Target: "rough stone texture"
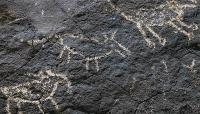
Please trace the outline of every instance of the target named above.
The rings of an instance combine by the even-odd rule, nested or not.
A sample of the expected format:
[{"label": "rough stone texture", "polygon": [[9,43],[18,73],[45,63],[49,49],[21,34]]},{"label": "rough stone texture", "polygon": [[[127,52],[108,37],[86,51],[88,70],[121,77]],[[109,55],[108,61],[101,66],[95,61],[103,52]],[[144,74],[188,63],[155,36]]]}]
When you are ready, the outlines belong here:
[{"label": "rough stone texture", "polygon": [[[171,4],[192,4],[196,7],[182,9],[178,9],[184,13],[180,15],[182,22],[193,26],[189,27],[183,26],[178,22],[174,22],[180,29],[167,25],[167,21],[178,16],[174,11],[166,6],[166,10],[159,9],[153,12],[155,8],[165,4],[174,0],[69,0],[0,0],[0,103],[0,114],[39,114],[43,113],[48,114],[200,114],[200,36],[200,29],[196,28],[200,25],[200,0],[175,0]],[[136,24],[125,17],[123,13],[130,16],[143,26],[149,26],[161,37],[166,39],[166,44],[162,45],[149,29],[144,27],[144,35]],[[23,102],[14,98],[19,98],[31,101],[40,101],[40,107],[37,103]],[[145,33],[147,38],[156,44],[154,48],[145,41],[145,35]],[[56,88],[53,95],[44,100],[39,97],[45,97],[52,92],[54,87]],[[17,89],[8,89],[12,93],[7,93],[5,88],[17,86],[22,85]],[[32,92],[27,96],[21,89],[27,88],[26,92]],[[69,81],[67,86],[62,80]],[[186,33],[193,33],[190,38]],[[32,83],[33,80],[39,80],[40,82]],[[162,26],[158,24],[165,22]],[[47,75],[47,78],[40,78]],[[140,10],[142,13],[137,14]],[[163,19],[163,15],[167,17]],[[56,76],[52,72],[57,74]]]}]

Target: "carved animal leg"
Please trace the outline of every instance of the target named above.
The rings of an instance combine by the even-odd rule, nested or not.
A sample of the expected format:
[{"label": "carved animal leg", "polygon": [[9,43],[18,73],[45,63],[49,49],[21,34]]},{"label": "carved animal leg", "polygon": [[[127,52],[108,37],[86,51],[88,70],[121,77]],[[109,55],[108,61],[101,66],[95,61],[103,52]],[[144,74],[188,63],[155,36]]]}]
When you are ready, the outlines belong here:
[{"label": "carved animal leg", "polygon": [[19,111],[18,110],[18,114],[23,114],[23,112],[21,110],[21,102],[19,100],[17,103],[17,107]]},{"label": "carved animal leg", "polygon": [[10,99],[8,97],[6,107],[7,114],[12,114],[10,111]]},{"label": "carved animal leg", "polygon": [[71,55],[81,55],[79,56],[84,57],[84,55],[75,51],[73,50],[75,49],[70,49],[72,48],[67,45],[65,45],[62,38],[58,39],[60,40],[60,44],[64,47],[61,49],[60,55],[59,53],[59,58],[62,58],[63,55],[65,50],[67,50],[68,53],[67,58],[67,63],[69,63],[71,59]]},{"label": "carved animal leg", "polygon": [[[116,37],[117,30],[115,30],[111,35],[111,36],[109,39],[107,35],[103,36],[107,39],[104,41],[106,41],[110,40],[114,42],[114,44],[115,44],[121,49],[127,53],[127,55],[130,55],[131,53],[131,51],[120,43],[116,40],[115,39],[115,35]],[[118,53],[123,57],[125,57],[125,56],[120,50],[116,49],[113,50]]]},{"label": "carved animal leg", "polygon": [[150,48],[155,48],[155,43],[150,40],[147,36],[145,31],[143,29],[141,23],[137,23],[137,27],[145,40]]},{"label": "carved animal leg", "polygon": [[42,114],[45,114],[42,108],[41,104],[39,104],[37,105],[39,109]]},{"label": "carved animal leg", "polygon": [[52,92],[51,92],[49,97],[47,98],[50,99],[54,106],[55,106],[56,110],[59,110],[59,106],[58,106],[56,101],[55,101],[53,97],[56,92],[56,91],[58,88],[58,86],[59,82],[56,82],[53,87]]},{"label": "carved animal leg", "polygon": [[64,46],[60,53],[59,58],[63,58],[62,57],[65,50],[68,50],[67,54],[68,52],[67,59],[67,63],[69,63],[71,59],[71,54],[73,54],[73,52],[68,46]]},{"label": "carved animal leg", "polygon": [[95,63],[96,71],[98,72],[100,70],[99,65],[98,58],[96,57],[92,58],[87,58],[86,61],[86,70],[89,70],[89,65],[91,61],[94,61]]},{"label": "carved animal leg", "polygon": [[106,57],[110,55],[113,51],[110,51],[104,54],[105,55],[98,56],[91,58],[87,57],[85,61],[86,61],[86,65],[84,66],[86,66],[86,70],[89,70],[89,65],[91,61],[94,61],[95,63],[96,69],[98,73],[99,69],[100,71],[99,64],[98,60]]},{"label": "carved animal leg", "polygon": [[[41,104],[39,100],[37,101],[33,101],[27,100],[20,98],[12,98],[14,99],[10,99],[12,100],[16,102],[17,102],[17,108],[20,110],[21,110],[21,104],[24,103],[29,103],[33,105],[37,105],[37,106],[41,112],[43,114],[44,114],[44,112],[42,108]],[[23,112],[22,111],[19,111],[19,114],[23,114]]]},{"label": "carved animal leg", "polygon": [[197,71],[195,70],[194,69],[194,68],[196,64],[195,65],[196,61],[197,60],[193,59],[191,64],[190,65],[186,65],[184,64],[183,66],[190,70],[190,71],[195,73]]},{"label": "carved animal leg", "polygon": [[160,35],[156,33],[150,26],[146,25],[146,27],[152,35],[158,39],[160,44],[164,46],[166,43],[166,39],[161,37],[162,36],[158,36]]},{"label": "carved animal leg", "polygon": [[182,26],[184,27],[191,28],[193,30],[198,30],[198,25],[196,24],[188,25],[179,19],[175,20]]},{"label": "carved animal leg", "polygon": [[90,63],[90,58],[86,58],[86,65],[85,63],[86,70],[89,70],[89,63],[90,65],[89,61]]},{"label": "carved animal leg", "polygon": [[170,20],[167,24],[172,27],[174,28],[181,33],[182,33],[187,36],[190,41],[191,39],[193,34],[188,32],[184,30],[180,27],[179,27],[174,23],[171,21]]}]

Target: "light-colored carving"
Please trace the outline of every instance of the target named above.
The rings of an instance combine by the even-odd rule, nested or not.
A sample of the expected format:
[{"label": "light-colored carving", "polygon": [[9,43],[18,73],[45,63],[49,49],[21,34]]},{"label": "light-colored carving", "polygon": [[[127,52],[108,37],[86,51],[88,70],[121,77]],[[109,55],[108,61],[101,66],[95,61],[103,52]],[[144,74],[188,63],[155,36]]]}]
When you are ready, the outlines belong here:
[{"label": "light-colored carving", "polygon": [[165,72],[168,72],[168,69],[167,64],[165,60],[163,60],[160,62],[164,65],[165,69]]},{"label": "light-colored carving", "polygon": [[[66,76],[65,74],[58,74],[54,73],[50,70],[45,70],[47,71],[41,71],[37,74],[27,74],[34,77],[38,79],[36,79],[29,82],[24,83],[13,86],[10,86],[0,87],[0,91],[7,97],[7,103],[6,108],[7,114],[12,114],[10,110],[12,109],[11,105],[11,101],[16,103],[17,104],[18,112],[20,114],[24,114],[21,107],[23,103],[29,103],[37,106],[41,113],[44,114],[45,114],[44,110],[42,108],[42,104],[40,103],[49,100],[50,100],[54,106],[56,110],[59,110],[59,107],[55,99],[54,98],[55,93],[58,88],[59,84],[66,85],[67,88],[68,86],[68,92],[70,92],[71,83],[70,82]],[[36,87],[35,88],[37,91],[41,91],[38,93],[34,93],[33,91],[35,90],[31,90],[32,87]]]},{"label": "light-colored carving", "polygon": [[[155,43],[151,41],[149,37],[147,37],[145,29],[146,29],[151,33],[153,37],[157,38],[159,42],[161,45],[165,45],[167,41],[166,42],[166,38],[164,38],[161,36],[154,30],[153,31],[153,27],[158,26],[164,26],[164,25],[173,27],[175,30],[183,34],[188,37],[189,40],[191,40],[193,36],[193,31],[198,29],[198,25],[194,24],[189,25],[183,22],[184,13],[187,9],[191,8],[195,8],[196,6],[197,1],[195,0],[191,0],[187,1],[192,3],[185,4],[181,4],[176,0],[167,0],[162,4],[153,8],[145,9],[146,8],[141,8],[137,9],[134,11],[129,11],[131,12],[130,14],[126,13],[122,10],[122,8],[115,4],[110,0],[107,1],[111,4],[111,5],[113,9],[117,11],[123,17],[127,20],[133,22],[137,27],[144,39],[147,43],[149,47],[154,48],[155,48]],[[191,30],[192,31],[188,32],[182,27],[184,27]],[[177,23],[178,23],[178,25],[174,24]]]},{"label": "light-colored carving", "polygon": [[[117,31],[117,30],[113,32],[109,35],[104,33],[102,33],[102,40],[96,39],[92,37],[89,39],[84,36],[85,35],[80,34],[78,35],[67,33],[60,36],[59,37],[59,43],[62,47],[60,53],[59,58],[62,58],[65,51],[66,53],[67,51],[67,63],[71,63],[69,62],[73,59],[72,56],[79,56],[84,63],[85,61],[85,66],[86,70],[89,70],[90,68],[90,63],[93,62],[94,62],[96,69],[97,73],[100,69],[99,64],[99,60],[105,58],[109,56],[113,53],[115,52],[122,56],[122,57],[126,57],[126,56],[131,54],[131,51],[123,45],[116,40],[115,39]],[[88,52],[81,51],[77,48],[79,47],[73,47],[69,46],[73,44],[65,42],[64,42],[65,39],[72,39],[72,41],[76,44],[75,40],[77,40],[89,42],[93,42],[94,44],[98,44],[102,45],[102,49],[105,47],[109,47],[109,50],[101,52],[101,53],[96,52],[95,55],[88,55]],[[119,50],[121,50],[127,53],[125,54]],[[117,48],[112,46],[115,45],[117,46]],[[81,44],[77,46],[80,46],[84,44]],[[88,47],[91,48],[93,47]],[[117,49],[118,48],[120,49]]]},{"label": "light-colored carving", "polygon": [[[123,57],[127,57],[125,56],[127,55],[131,55],[131,51],[123,45],[120,43],[115,39],[117,31],[116,29],[114,32],[112,32],[110,37],[109,38],[107,34],[105,34],[103,35],[105,39],[104,42],[106,45],[110,45],[105,43],[111,42],[112,45],[118,45],[116,46],[120,49],[115,49],[117,48],[110,46],[114,49],[111,50],[114,51],[118,53]],[[120,50],[127,52],[126,53],[126,55],[122,53]]]},{"label": "light-colored carving", "polygon": [[186,64],[182,65],[185,67],[190,71],[194,73],[198,71],[194,69],[196,61],[197,60],[193,59],[191,64],[189,65],[184,65]]}]

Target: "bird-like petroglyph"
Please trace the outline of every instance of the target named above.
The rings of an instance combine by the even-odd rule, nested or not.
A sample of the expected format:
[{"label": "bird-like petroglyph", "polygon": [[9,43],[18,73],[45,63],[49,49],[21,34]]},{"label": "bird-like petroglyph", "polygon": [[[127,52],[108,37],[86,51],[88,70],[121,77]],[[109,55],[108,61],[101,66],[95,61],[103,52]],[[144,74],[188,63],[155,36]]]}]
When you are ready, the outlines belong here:
[{"label": "bird-like petroglyph", "polygon": [[[155,43],[151,40],[147,34],[147,31],[151,33],[153,37],[157,38],[157,39],[161,45],[165,45],[167,41],[165,40],[167,39],[158,34],[160,33],[154,30],[153,27],[169,26],[173,28],[177,32],[184,34],[190,41],[193,36],[193,31],[197,30],[198,26],[195,24],[186,24],[183,20],[185,11],[189,9],[197,7],[196,5],[197,1],[195,0],[189,0],[185,3],[180,3],[180,1],[176,0],[162,0],[158,2],[159,1],[152,0],[146,1],[149,2],[156,2],[154,6],[146,4],[140,5],[140,1],[136,0],[125,0],[127,1],[119,0],[108,0],[114,10],[116,11],[123,17],[127,20],[135,24],[146,42],[147,42],[148,46],[152,48],[155,48]],[[187,30],[185,29],[189,29],[189,31]]]},{"label": "bird-like petroglyph", "polygon": [[37,74],[27,74],[30,75],[36,78],[36,80],[33,80],[29,82],[23,83],[13,86],[8,86],[0,87],[0,91],[7,97],[7,103],[6,110],[8,114],[12,114],[12,112],[10,111],[12,108],[11,102],[15,102],[17,106],[19,114],[23,114],[21,107],[23,104],[28,103],[34,105],[36,105],[42,114],[45,114],[45,112],[42,107],[42,105],[41,103],[45,101],[50,100],[54,106],[56,110],[59,110],[59,107],[56,101],[56,99],[54,99],[54,96],[59,85],[63,85],[67,87],[69,91],[67,92],[70,92],[71,83],[70,82],[66,76],[65,74],[57,74],[51,71],[52,70],[47,70],[45,71],[41,71]]},{"label": "bird-like petroglyph", "polygon": [[81,34],[75,35],[77,34],[68,34],[68,33],[58,37],[60,39],[59,43],[62,47],[59,57],[60,58],[64,57],[64,54],[66,51],[67,55],[67,63],[70,63],[71,60],[75,60],[72,58],[78,58],[84,62],[86,70],[89,70],[90,68],[90,63],[94,63],[96,68],[96,72],[100,70],[99,64],[99,60],[105,58],[109,56],[113,53],[117,53],[124,58],[125,57],[131,54],[131,51],[122,44],[115,39],[117,31],[116,29],[115,31],[107,33],[102,33],[101,38],[99,38],[93,37],[89,38]]}]

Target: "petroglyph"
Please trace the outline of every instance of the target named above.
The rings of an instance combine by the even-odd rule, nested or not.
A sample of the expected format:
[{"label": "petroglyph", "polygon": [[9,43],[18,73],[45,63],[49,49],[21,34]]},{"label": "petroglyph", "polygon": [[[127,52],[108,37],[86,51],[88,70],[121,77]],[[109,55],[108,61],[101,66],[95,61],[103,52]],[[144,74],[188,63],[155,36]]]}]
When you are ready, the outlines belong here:
[{"label": "petroglyph", "polygon": [[194,73],[198,71],[194,69],[196,61],[197,60],[193,59],[190,65],[184,65],[186,64],[182,65],[185,67],[190,71]]},{"label": "petroglyph", "polygon": [[165,60],[163,60],[160,62],[164,65],[165,69],[165,70],[163,71],[168,72],[168,68],[167,64]]},{"label": "petroglyph", "polygon": [[117,30],[111,33],[102,33],[100,38],[93,37],[89,38],[81,34],[75,35],[77,34],[71,34],[67,33],[60,36],[59,37],[59,43],[62,47],[61,51],[60,52],[59,58],[61,58],[64,56],[64,52],[67,52],[67,63],[70,63],[71,60],[73,60],[73,56],[78,56],[75,58],[80,58],[81,61],[85,62],[85,66],[86,70],[89,70],[90,68],[90,63],[94,62],[96,68],[96,72],[100,70],[99,64],[99,60],[105,58],[109,56],[113,53],[115,52],[117,53],[124,58],[125,57],[131,54],[131,51],[122,44],[118,42],[115,38],[116,36]]},{"label": "petroglyph", "polygon": [[[106,34],[104,34],[104,39],[105,37],[104,43],[107,45],[109,45],[110,42],[110,45],[113,50],[114,51],[118,53],[123,57],[127,57],[126,56],[131,54],[131,51],[122,44],[118,42],[115,38],[116,36],[117,30],[113,31],[115,32],[112,32],[110,37]],[[125,52],[125,54],[122,53]],[[115,45],[117,46],[114,46]],[[123,51],[120,51],[121,50]]]},{"label": "petroglyph", "polygon": [[[147,31],[151,33],[153,37],[157,38],[157,39],[161,45],[165,45],[167,41],[165,40],[167,39],[159,35],[159,32],[156,32],[152,27],[169,26],[173,28],[178,32],[184,34],[190,40],[192,39],[193,35],[193,31],[197,30],[198,26],[194,23],[189,25],[187,24],[183,21],[184,13],[184,12],[189,9],[197,7],[196,6],[197,1],[195,0],[189,0],[187,3],[183,4],[180,3],[176,0],[170,0],[162,1],[157,3],[156,6],[136,6],[134,7],[135,2],[139,2],[137,1],[131,1],[129,0],[125,2],[120,0],[116,1],[112,0],[108,0],[114,10],[116,10],[123,17],[127,20],[130,21],[135,24],[146,42],[147,42],[148,46],[152,48],[155,48],[155,43],[151,40],[147,34]],[[126,2],[130,4],[132,4],[132,6],[127,5]],[[190,31],[185,30],[184,28],[190,29]]]},{"label": "petroglyph", "polygon": [[7,98],[7,103],[6,110],[8,114],[12,114],[12,112],[10,110],[12,109],[11,102],[15,102],[17,104],[18,112],[19,114],[23,114],[23,112],[21,108],[22,104],[29,103],[33,105],[36,105],[42,114],[45,114],[45,112],[42,107],[42,105],[41,103],[45,101],[50,100],[54,106],[56,110],[59,110],[59,107],[55,99],[54,100],[54,96],[59,85],[65,85],[68,89],[69,91],[67,92],[70,92],[71,83],[70,82],[66,76],[65,74],[57,74],[51,71],[51,70],[47,70],[45,71],[41,71],[37,74],[31,74],[33,73],[27,74],[36,78],[36,79],[29,82],[24,83],[13,86],[9,86],[1,87],[0,90]]}]

